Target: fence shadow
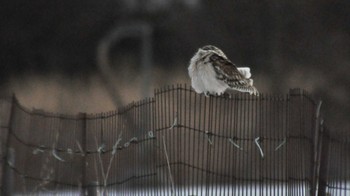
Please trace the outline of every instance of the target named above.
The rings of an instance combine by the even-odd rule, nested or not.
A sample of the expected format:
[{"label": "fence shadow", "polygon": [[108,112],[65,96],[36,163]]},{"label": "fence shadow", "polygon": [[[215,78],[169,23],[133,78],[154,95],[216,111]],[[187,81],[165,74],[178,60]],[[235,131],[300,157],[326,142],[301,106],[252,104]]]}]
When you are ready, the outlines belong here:
[{"label": "fence shadow", "polygon": [[291,89],[287,95],[274,95],[262,94],[258,97],[240,93],[224,97],[207,97],[197,94],[187,85],[177,85],[155,90],[154,97],[130,104],[115,111],[95,114],[62,115],[27,109],[20,104],[14,95],[12,99],[4,98],[0,100],[2,172],[1,181],[2,195],[35,195],[42,194],[77,195],[244,195],[325,195],[329,193],[333,195],[347,194],[350,190],[350,140],[341,136],[332,136],[318,114],[317,102],[306,92],[299,89]]}]

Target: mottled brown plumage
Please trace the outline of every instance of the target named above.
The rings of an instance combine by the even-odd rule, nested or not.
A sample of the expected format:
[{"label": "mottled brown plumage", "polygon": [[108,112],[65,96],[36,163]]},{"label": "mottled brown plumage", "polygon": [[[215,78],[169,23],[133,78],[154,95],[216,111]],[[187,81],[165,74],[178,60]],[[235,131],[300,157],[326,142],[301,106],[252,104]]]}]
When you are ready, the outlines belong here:
[{"label": "mottled brown plumage", "polygon": [[258,95],[258,91],[253,85],[253,81],[250,77],[250,68],[237,68],[226,56],[221,50],[214,46],[209,45],[201,48],[198,51],[191,60],[190,65],[188,69],[192,82],[192,87],[199,93],[212,94],[216,94],[220,95],[228,88],[229,88],[243,92],[248,92],[251,94]]}]

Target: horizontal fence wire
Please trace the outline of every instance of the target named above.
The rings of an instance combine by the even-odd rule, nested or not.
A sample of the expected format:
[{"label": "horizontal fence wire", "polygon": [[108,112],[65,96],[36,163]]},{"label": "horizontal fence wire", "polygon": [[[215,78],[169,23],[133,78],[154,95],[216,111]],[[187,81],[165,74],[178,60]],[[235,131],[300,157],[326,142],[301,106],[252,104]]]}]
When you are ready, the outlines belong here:
[{"label": "horizontal fence wire", "polygon": [[1,188],[3,195],[21,194],[26,195],[48,194],[69,195],[248,195],[313,195],[317,189],[338,196],[349,190],[349,156],[344,155],[349,151],[349,142],[320,132],[316,122],[316,101],[306,92],[295,88],[286,95],[259,94],[260,96],[238,93],[218,97],[214,96],[207,97],[196,93],[188,85],[174,85],[155,90],[154,97],[132,103],[117,110],[103,113],[68,115],[49,113],[39,110],[31,110],[24,107],[15,98],[0,101],[2,119],[1,126],[4,130],[1,135],[2,169]]}]

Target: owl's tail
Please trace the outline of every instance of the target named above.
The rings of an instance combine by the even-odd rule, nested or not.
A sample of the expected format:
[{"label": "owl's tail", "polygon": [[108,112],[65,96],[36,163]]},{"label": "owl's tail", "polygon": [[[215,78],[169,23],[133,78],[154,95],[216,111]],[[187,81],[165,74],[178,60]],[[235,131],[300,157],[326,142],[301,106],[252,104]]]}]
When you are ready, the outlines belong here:
[{"label": "owl's tail", "polygon": [[259,94],[258,90],[253,86],[248,87],[250,88],[249,91],[250,94],[252,95],[259,96]]},{"label": "owl's tail", "polygon": [[251,95],[259,96],[259,93],[257,89],[253,86],[250,86],[246,87],[240,87],[232,88],[233,90],[237,90],[237,91],[249,93]]},{"label": "owl's tail", "polygon": [[231,89],[236,90],[242,92],[246,92],[252,95],[259,96],[259,92],[258,91],[253,85],[253,79],[248,79],[248,84],[244,86],[235,86],[231,87]]}]

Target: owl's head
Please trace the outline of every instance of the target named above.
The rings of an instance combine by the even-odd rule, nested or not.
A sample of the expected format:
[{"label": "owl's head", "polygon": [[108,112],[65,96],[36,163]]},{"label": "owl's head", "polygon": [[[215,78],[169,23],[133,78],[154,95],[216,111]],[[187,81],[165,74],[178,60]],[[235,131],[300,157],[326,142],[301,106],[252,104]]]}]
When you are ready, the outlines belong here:
[{"label": "owl's head", "polygon": [[227,58],[225,54],[224,54],[222,50],[215,46],[211,45],[208,45],[204,46],[200,48],[199,47],[198,54],[198,55],[203,56],[209,53],[214,53],[225,58]]}]

